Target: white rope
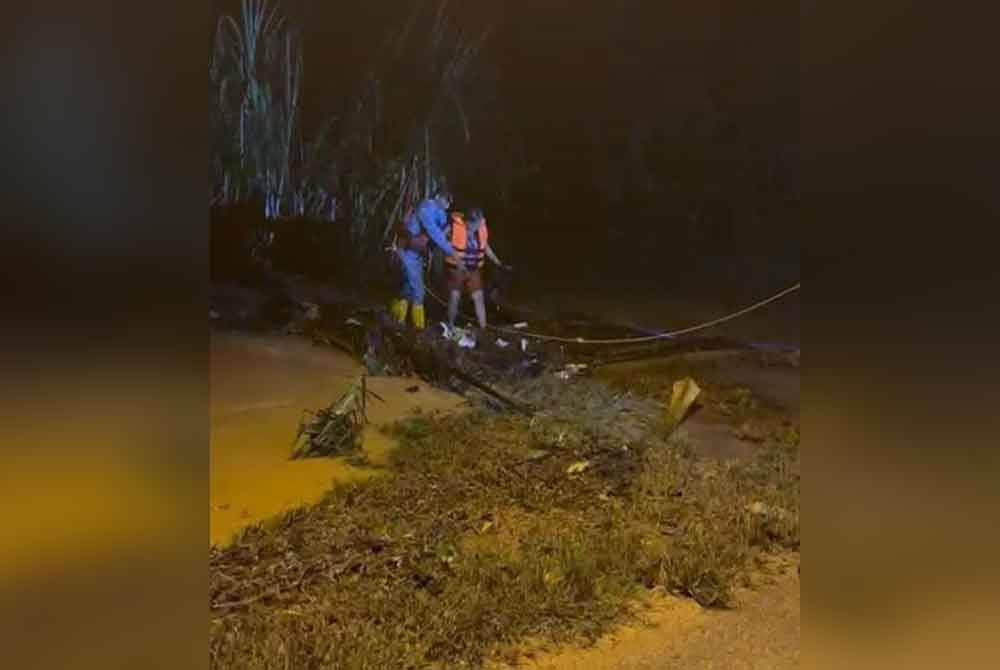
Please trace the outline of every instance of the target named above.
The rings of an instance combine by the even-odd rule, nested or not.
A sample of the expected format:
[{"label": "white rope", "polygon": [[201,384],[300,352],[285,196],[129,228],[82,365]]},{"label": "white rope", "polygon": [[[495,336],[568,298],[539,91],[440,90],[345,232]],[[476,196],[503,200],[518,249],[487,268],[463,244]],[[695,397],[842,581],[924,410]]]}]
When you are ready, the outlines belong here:
[{"label": "white rope", "polygon": [[[769,297],[740,310],[714,320],[677,330],[653,335],[628,338],[598,339],[571,338],[497,327],[488,325],[487,329],[502,333],[544,341],[550,341],[579,344],[605,345],[639,343],[671,338],[709,328],[745,315],[800,289],[802,284],[798,283]],[[425,288],[426,292],[446,308],[448,304],[432,292],[429,288]]]}]

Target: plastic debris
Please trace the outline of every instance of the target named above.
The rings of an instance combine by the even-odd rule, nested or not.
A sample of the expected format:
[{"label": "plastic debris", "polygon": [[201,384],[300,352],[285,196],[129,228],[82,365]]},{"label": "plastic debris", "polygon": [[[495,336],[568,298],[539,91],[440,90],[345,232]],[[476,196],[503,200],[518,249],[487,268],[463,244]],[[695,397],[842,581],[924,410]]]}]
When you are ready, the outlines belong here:
[{"label": "plastic debris", "polygon": [[771,506],[759,501],[746,505],[744,509],[751,514],[773,521],[784,521],[789,518],[790,514],[787,510],[776,506]]},{"label": "plastic debris", "polygon": [[441,325],[444,337],[457,343],[459,347],[466,348],[474,348],[476,344],[474,337],[466,330],[459,327],[453,327],[441,321]]},{"label": "plastic debris", "polygon": [[567,380],[578,375],[588,367],[587,364],[567,364],[564,368],[556,373],[556,376],[561,379]]},{"label": "plastic debris", "polygon": [[669,407],[667,412],[669,421],[675,426],[681,423],[691,406],[699,395],[702,390],[691,377],[687,377],[674,383],[672,391],[672,395]]},{"label": "plastic debris", "polygon": [[529,323],[525,322],[520,322],[513,324],[512,328],[517,329],[522,329],[527,327]]},{"label": "plastic debris", "polygon": [[319,305],[311,302],[304,301],[299,303],[299,307],[303,313],[302,318],[305,320],[316,320],[320,318],[320,309]]},{"label": "plastic debris", "polygon": [[522,352],[526,352],[527,350],[527,341],[524,337],[521,340],[521,348]]},{"label": "plastic debris", "polygon": [[355,318],[352,317],[347,319],[345,323],[348,325],[359,326],[363,326],[362,322]]},{"label": "plastic debris", "polygon": [[577,474],[581,473],[585,470],[590,466],[590,461],[580,461],[570,465],[567,469],[567,474]]},{"label": "plastic debris", "polygon": [[507,341],[501,338],[497,338],[496,342],[497,346],[498,346],[502,348],[506,348],[511,344]]}]

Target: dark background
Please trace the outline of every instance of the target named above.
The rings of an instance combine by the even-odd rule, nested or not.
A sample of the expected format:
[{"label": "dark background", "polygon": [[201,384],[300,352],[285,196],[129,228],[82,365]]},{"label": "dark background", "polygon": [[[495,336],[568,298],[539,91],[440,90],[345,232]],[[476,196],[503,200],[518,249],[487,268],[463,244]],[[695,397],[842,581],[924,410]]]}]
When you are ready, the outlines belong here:
[{"label": "dark background", "polygon": [[[802,228],[797,179],[798,141],[798,7],[790,3],[686,2],[569,2],[554,0],[515,0],[502,3],[468,0],[448,6],[458,23],[473,34],[490,29],[478,71],[490,82],[481,101],[483,119],[462,156],[462,168],[448,174],[459,207],[484,206],[498,252],[522,272],[543,279],[597,274],[620,282],[678,280],[683,277],[763,291],[796,281],[799,273],[799,232]],[[304,119],[307,130],[342,112],[387,34],[405,18],[415,0],[369,0],[360,4],[291,0],[282,6],[303,29],[305,69]],[[237,3],[216,0],[213,10],[238,11]],[[514,164],[500,179],[497,163]]]}]

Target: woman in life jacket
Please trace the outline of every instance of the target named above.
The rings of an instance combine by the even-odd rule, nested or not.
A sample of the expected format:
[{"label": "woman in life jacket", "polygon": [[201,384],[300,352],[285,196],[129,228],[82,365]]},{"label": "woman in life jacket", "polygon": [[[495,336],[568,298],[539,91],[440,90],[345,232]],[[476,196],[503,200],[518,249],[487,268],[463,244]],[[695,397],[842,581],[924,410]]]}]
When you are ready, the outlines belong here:
[{"label": "woman in life jacket", "polygon": [[498,266],[504,267],[490,246],[487,224],[481,209],[471,209],[467,218],[460,212],[454,212],[450,218],[449,241],[456,254],[445,259],[449,292],[448,315],[449,326],[454,326],[463,289],[470,295],[473,301],[477,319],[480,329],[486,329],[487,323],[481,271],[487,258]]}]

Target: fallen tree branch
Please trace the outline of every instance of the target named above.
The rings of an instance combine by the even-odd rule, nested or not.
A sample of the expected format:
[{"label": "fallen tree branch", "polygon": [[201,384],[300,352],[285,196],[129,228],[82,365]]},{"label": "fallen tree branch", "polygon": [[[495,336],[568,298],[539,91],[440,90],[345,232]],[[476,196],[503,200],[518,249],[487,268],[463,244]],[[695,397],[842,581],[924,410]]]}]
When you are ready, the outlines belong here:
[{"label": "fallen tree branch", "polygon": [[528,416],[533,415],[533,409],[529,406],[502,394],[492,387],[476,379],[471,375],[456,367],[452,366],[451,372],[462,381],[474,387],[519,412]]},{"label": "fallen tree branch", "polygon": [[446,373],[479,390],[514,410],[528,416],[532,415],[533,411],[531,407],[504,394],[464,370],[447,359],[444,353],[436,350],[428,345],[423,345],[414,339],[407,338],[401,331],[390,329],[384,329],[383,334],[392,339],[397,351],[409,357],[418,371],[429,375],[433,378],[440,377],[442,372]]}]

